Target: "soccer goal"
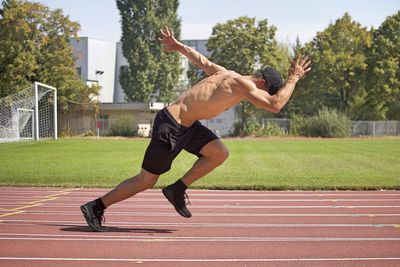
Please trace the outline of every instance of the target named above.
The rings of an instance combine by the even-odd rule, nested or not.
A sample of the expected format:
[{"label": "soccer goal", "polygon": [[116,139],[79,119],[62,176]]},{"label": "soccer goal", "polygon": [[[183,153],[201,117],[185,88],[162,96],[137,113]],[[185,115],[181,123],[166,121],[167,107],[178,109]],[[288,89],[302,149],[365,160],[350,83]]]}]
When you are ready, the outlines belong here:
[{"label": "soccer goal", "polygon": [[0,142],[9,142],[27,140],[57,139],[57,92],[56,88],[38,82],[34,82],[33,86],[9,96],[0,99]]}]

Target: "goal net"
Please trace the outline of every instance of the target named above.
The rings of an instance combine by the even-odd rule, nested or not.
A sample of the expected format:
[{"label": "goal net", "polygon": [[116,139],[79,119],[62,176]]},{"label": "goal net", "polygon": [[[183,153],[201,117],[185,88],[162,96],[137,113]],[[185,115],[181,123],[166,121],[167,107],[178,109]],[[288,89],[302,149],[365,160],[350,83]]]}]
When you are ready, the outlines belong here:
[{"label": "goal net", "polygon": [[25,140],[37,140],[53,138],[53,139],[57,139],[57,95],[56,88],[41,83],[35,82],[33,86],[9,96],[0,99],[0,142],[9,142]]}]

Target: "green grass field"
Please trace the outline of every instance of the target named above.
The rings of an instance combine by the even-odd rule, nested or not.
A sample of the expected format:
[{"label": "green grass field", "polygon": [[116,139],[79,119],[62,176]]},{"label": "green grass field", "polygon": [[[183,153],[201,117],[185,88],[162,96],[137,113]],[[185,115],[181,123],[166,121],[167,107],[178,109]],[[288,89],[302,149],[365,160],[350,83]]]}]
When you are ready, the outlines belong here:
[{"label": "green grass field", "polygon": [[[230,157],[223,165],[207,176],[193,184],[192,188],[231,189],[394,189],[400,189],[400,139],[337,139],[333,140],[319,139],[305,139],[240,140],[228,139],[223,141],[230,150]],[[122,180],[139,173],[143,154],[149,140],[127,139],[73,139],[53,141],[12,143],[0,144],[0,185],[27,186],[102,187],[114,187]],[[160,177],[157,187],[161,187],[181,177],[197,158],[183,151],[174,162],[171,171]]]}]

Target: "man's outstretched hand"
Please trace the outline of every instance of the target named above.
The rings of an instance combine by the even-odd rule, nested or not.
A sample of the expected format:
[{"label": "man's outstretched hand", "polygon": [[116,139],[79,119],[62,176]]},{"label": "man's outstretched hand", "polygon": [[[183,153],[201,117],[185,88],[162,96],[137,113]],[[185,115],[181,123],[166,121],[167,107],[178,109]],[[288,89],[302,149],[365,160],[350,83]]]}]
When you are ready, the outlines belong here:
[{"label": "man's outstretched hand", "polygon": [[291,64],[288,74],[288,78],[293,77],[297,77],[298,79],[299,80],[303,78],[311,69],[311,61],[307,56],[303,58],[302,58],[300,54],[298,54]]},{"label": "man's outstretched hand", "polygon": [[172,52],[177,50],[179,42],[174,38],[174,33],[172,29],[168,26],[165,26],[164,28],[160,30],[161,33],[161,37],[157,39],[159,39],[159,41],[165,45],[165,52]]}]

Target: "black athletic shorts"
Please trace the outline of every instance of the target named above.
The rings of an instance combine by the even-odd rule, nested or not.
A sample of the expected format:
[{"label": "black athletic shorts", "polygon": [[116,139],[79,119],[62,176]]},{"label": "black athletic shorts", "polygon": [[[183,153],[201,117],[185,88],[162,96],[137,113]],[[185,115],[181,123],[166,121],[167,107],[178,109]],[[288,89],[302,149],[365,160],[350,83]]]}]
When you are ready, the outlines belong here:
[{"label": "black athletic shorts", "polygon": [[182,126],[173,118],[166,108],[165,108],[157,113],[153,126],[152,137],[149,145],[145,153],[142,168],[153,174],[160,175],[170,170],[172,162],[175,158],[183,149],[201,158],[200,150],[209,142],[218,138],[213,132],[197,121],[189,127]]}]

